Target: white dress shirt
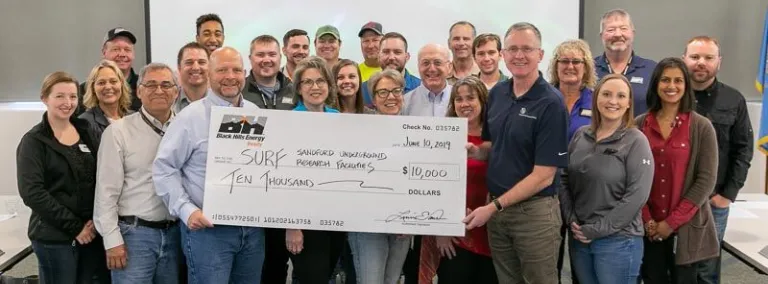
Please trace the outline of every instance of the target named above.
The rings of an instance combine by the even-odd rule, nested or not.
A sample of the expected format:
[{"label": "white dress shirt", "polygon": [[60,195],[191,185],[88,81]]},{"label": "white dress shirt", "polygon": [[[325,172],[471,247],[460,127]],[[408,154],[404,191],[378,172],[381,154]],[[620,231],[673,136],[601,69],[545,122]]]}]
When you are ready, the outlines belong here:
[{"label": "white dress shirt", "polygon": [[109,249],[124,244],[118,225],[118,216],[134,216],[149,221],[157,221],[174,220],[162,200],[156,193],[152,178],[152,166],[161,137],[157,132],[144,121],[142,114],[146,116],[147,120],[161,130],[165,131],[174,115],[166,123],[162,123],[147,113],[142,106],[140,111],[127,116],[120,120],[116,121],[106,128],[103,133],[98,153],[97,172],[93,221],[98,233],[103,236],[105,248]]}]

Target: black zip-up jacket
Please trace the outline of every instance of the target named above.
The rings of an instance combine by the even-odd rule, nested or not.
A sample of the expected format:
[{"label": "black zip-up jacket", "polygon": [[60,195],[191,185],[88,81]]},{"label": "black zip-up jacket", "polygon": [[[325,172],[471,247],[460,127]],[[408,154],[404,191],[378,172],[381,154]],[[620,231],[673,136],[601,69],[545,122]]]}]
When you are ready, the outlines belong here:
[{"label": "black zip-up jacket", "polygon": [[279,82],[280,88],[276,92],[274,100],[271,100],[258,88],[253,73],[251,71],[246,79],[246,85],[243,91],[243,98],[255,104],[260,108],[265,109],[290,110],[294,109],[297,104],[297,100],[295,97],[294,84],[281,72],[277,72],[277,81]]},{"label": "black zip-up jacket", "polygon": [[[97,137],[101,137],[101,136],[104,131],[110,124],[110,123],[103,111],[99,106],[96,106],[87,110],[78,116],[79,119],[87,120],[96,132]],[[129,109],[126,112],[124,116],[134,113],[134,111]]]},{"label": "black zip-up jacket", "polygon": [[718,156],[719,160],[716,185],[713,194],[717,194],[734,201],[739,191],[744,185],[753,155],[754,137],[752,126],[749,118],[745,99],[739,91],[715,79],[712,85],[705,90],[695,92],[698,113],[708,118],[712,123],[716,131],[718,146]]},{"label": "black zip-up jacket", "polygon": [[[86,222],[92,219],[95,188],[81,189],[75,170],[78,165],[66,155],[67,147],[59,143],[54,136],[53,131],[48,121],[46,112],[43,116],[42,122],[35,126],[23,136],[18,146],[16,155],[17,163],[17,180],[19,193],[25,205],[33,210],[29,221],[28,236],[32,240],[60,243],[72,242],[82,230]],[[75,127],[82,141],[90,150],[95,162],[100,140],[96,135],[94,129],[87,121],[73,117],[69,119]]]}]

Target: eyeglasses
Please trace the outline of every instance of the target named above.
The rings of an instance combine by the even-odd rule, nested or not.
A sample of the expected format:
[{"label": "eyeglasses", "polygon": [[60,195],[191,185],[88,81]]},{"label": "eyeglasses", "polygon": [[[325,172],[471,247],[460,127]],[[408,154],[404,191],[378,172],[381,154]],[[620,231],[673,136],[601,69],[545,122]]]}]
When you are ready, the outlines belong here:
[{"label": "eyeglasses", "polygon": [[521,51],[525,54],[529,54],[535,51],[539,50],[539,48],[528,47],[524,47],[520,48],[515,46],[512,47],[508,47],[503,50],[513,55],[515,55],[519,52]]},{"label": "eyeglasses", "polygon": [[316,84],[318,87],[322,87],[327,86],[328,82],[324,79],[322,78],[320,78],[315,80],[309,79],[307,79],[300,81],[300,84],[304,87],[311,87]]},{"label": "eyeglasses", "polygon": [[395,88],[390,90],[386,89],[379,89],[374,91],[374,94],[378,97],[383,99],[388,98],[390,94],[391,94],[396,97],[402,95],[403,93],[403,89],[401,88]]},{"label": "eyeglasses", "polygon": [[420,66],[428,68],[431,64],[432,65],[436,67],[439,68],[445,65],[447,63],[441,60],[424,60],[420,62]]},{"label": "eyeglasses", "polygon": [[556,61],[560,64],[569,65],[567,64],[580,65],[586,62],[584,61],[586,60],[581,59],[559,59]]},{"label": "eyeglasses", "polygon": [[162,91],[167,91],[177,86],[173,83],[166,81],[158,84],[157,82],[143,83],[141,85],[149,89],[154,91],[155,90],[159,87]]}]

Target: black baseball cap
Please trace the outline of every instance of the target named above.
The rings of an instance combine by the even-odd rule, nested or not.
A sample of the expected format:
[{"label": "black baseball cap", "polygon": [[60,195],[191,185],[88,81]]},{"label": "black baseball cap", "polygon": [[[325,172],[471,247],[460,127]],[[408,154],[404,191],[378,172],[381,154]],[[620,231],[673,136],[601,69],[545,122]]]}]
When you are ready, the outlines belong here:
[{"label": "black baseball cap", "polygon": [[362,26],[358,34],[359,37],[363,37],[362,36],[365,31],[372,31],[378,34],[379,35],[383,35],[382,26],[380,23],[371,21]]},{"label": "black baseball cap", "polygon": [[109,41],[110,41],[119,36],[123,36],[128,38],[131,42],[133,44],[137,43],[136,42],[136,37],[128,30],[121,27],[117,27],[108,31],[104,38],[103,44]]}]

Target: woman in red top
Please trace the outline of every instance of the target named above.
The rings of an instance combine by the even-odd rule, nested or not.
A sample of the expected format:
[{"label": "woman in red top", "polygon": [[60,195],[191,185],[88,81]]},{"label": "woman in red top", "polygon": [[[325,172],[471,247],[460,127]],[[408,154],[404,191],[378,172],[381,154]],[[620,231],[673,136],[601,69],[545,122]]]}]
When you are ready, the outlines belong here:
[{"label": "woman in red top", "polygon": [[[466,232],[465,237],[435,237],[438,252],[441,256],[437,270],[438,284],[455,283],[475,283],[480,284],[489,283],[498,283],[490,252],[487,234],[485,227],[479,227]],[[482,117],[485,111],[484,107],[487,101],[488,91],[482,81],[473,75],[457,81],[452,89],[447,112],[447,117],[466,117],[468,121],[468,142],[478,145],[484,142],[480,137],[482,126]],[[473,210],[488,203],[486,180],[487,162],[470,159],[467,162],[467,208]]]},{"label": "woman in red top", "polygon": [[717,168],[717,161],[704,156],[716,156],[717,146],[713,127],[706,118],[695,113],[695,100],[687,67],[680,58],[666,58],[658,63],[652,75],[647,95],[648,113],[637,118],[641,130],[648,138],[654,158],[654,175],[650,196],[642,211],[642,216],[646,233],[644,255],[641,271],[644,283],[698,283],[698,266],[707,261],[712,261],[716,254],[704,254],[705,248],[718,246],[716,239],[711,244],[708,231],[714,231],[710,206],[707,202],[715,184],[714,178]]}]

